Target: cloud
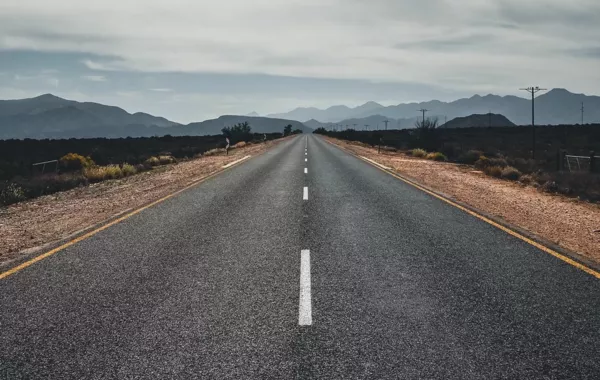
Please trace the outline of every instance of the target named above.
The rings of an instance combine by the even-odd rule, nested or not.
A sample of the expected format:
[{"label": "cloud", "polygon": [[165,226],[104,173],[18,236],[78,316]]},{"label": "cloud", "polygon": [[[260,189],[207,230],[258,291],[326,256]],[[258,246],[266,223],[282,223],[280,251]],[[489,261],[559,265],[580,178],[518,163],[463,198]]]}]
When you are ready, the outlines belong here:
[{"label": "cloud", "polygon": [[172,92],[173,90],[169,88],[153,88],[148,90],[151,90],[149,91],[160,92]]},{"label": "cloud", "polygon": [[[134,0],[107,0],[100,2],[19,0],[0,4],[0,51],[23,51],[52,52],[76,57],[81,69],[75,76],[88,75],[105,76],[121,87],[112,89],[110,93],[140,91],[148,96],[167,97],[152,89],[173,89],[174,93],[195,91],[183,80],[177,85],[165,81],[132,83],[138,73],[170,75],[176,73],[189,78],[208,74],[223,81],[225,85],[211,87],[210,91],[235,93],[262,90],[261,82],[238,87],[237,82],[263,75],[280,80],[268,88],[274,96],[261,98],[265,102],[271,102],[286,91],[291,92],[315,78],[328,81],[346,92],[334,91],[315,99],[317,103],[354,99],[373,95],[352,87],[351,94],[343,82],[389,84],[398,87],[416,83],[438,92],[427,95],[422,92],[410,98],[432,97],[444,91],[470,92],[518,93],[517,88],[533,83],[546,87],[565,87],[580,92],[595,92],[600,84],[596,41],[600,31],[600,3],[596,0],[408,0],[253,0],[223,0],[216,2],[189,0],[145,0],[143,8]],[[237,97],[229,102],[265,113],[278,110],[262,104],[242,104]],[[392,99],[394,92],[387,88],[381,99]],[[189,82],[204,92],[202,80]],[[63,88],[69,79],[55,74]],[[112,75],[130,73],[117,81]],[[29,77],[35,73],[14,71]]]},{"label": "cloud", "polygon": [[105,76],[97,75],[82,75],[81,78],[88,81],[97,82],[106,82],[107,80]]}]

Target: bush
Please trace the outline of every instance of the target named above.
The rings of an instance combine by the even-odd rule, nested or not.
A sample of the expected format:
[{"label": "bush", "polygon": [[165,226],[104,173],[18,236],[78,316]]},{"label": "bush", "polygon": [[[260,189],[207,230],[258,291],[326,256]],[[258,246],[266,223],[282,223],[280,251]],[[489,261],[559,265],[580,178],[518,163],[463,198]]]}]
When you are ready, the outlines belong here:
[{"label": "bush", "polygon": [[175,158],[172,156],[162,155],[158,157],[159,163],[161,165],[171,164],[176,162]]},{"label": "bush", "polygon": [[556,182],[551,180],[546,182],[541,186],[541,189],[546,192],[553,193],[557,192],[559,190],[558,186]]},{"label": "bush", "polygon": [[115,165],[109,165],[107,166],[99,167],[99,166],[88,168],[84,170],[84,176],[91,182],[99,182],[110,179],[116,179],[120,178],[124,176],[123,172],[119,166]]},{"label": "bush", "polygon": [[414,157],[423,158],[427,156],[427,152],[425,150],[419,148],[411,150],[411,155]]},{"label": "bush", "polygon": [[519,182],[525,185],[538,186],[537,179],[534,175],[530,174],[525,174],[520,176],[519,178]]},{"label": "bush", "polygon": [[14,183],[10,183],[4,187],[0,189],[0,205],[8,205],[20,202],[26,199],[25,193],[21,187]]},{"label": "bush", "polygon": [[502,168],[503,168],[509,165],[508,164],[504,158],[490,158],[483,156],[481,156],[475,163],[475,167],[480,168],[478,169],[482,170],[488,167],[492,167],[496,166]]},{"label": "bush", "polygon": [[488,175],[493,177],[500,178],[502,175],[503,168],[499,166],[488,166],[483,169],[484,173]]},{"label": "bush", "polygon": [[474,164],[483,156],[483,152],[476,150],[469,150],[468,152],[461,154],[458,158],[458,162],[465,164]]},{"label": "bush", "polygon": [[64,171],[75,171],[90,167],[94,165],[94,161],[89,157],[85,157],[81,155],[74,153],[69,153],[64,156],[60,158],[59,162],[61,167]]},{"label": "bush", "polygon": [[147,165],[152,167],[160,165],[160,161],[158,157],[152,156],[143,162]]},{"label": "bush", "polygon": [[133,175],[137,173],[137,169],[133,165],[126,163],[124,163],[121,168],[121,169],[123,176],[128,176]]},{"label": "bush", "polygon": [[426,158],[430,160],[439,161],[447,161],[447,157],[442,153],[438,152],[433,152],[428,154],[427,154]]},{"label": "bush", "polygon": [[501,177],[505,179],[516,181],[517,180],[521,177],[522,173],[517,169],[513,167],[509,166],[506,167],[502,169]]}]

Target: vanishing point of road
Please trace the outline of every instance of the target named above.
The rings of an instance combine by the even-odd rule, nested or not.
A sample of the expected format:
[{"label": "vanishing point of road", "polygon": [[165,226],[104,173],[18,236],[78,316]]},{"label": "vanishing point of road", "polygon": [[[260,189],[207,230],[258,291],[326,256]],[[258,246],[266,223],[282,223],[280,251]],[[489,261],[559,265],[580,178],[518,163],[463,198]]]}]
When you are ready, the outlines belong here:
[{"label": "vanishing point of road", "polygon": [[0,280],[0,379],[398,379],[600,379],[600,280],[386,173],[315,136],[297,136],[202,183],[130,217]]}]

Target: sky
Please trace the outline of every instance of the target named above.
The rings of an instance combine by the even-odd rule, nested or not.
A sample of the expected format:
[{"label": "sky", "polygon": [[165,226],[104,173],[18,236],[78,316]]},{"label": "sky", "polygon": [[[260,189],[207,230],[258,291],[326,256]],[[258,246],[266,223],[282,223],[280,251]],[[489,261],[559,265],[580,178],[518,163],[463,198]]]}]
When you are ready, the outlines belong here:
[{"label": "sky", "polygon": [[198,121],[226,114],[245,114],[255,111],[262,115],[287,111],[300,106],[326,107],[338,104],[356,106],[371,100],[387,105],[435,99],[447,101],[476,94],[525,95],[518,88],[534,85],[547,88],[566,88],[576,93],[597,94],[600,87],[600,0],[221,0],[217,1],[199,0],[106,0],[95,2],[76,0],[1,0],[0,5],[0,99],[24,98],[49,93],[79,101],[92,101],[119,106],[130,112],[143,111],[180,122]]}]

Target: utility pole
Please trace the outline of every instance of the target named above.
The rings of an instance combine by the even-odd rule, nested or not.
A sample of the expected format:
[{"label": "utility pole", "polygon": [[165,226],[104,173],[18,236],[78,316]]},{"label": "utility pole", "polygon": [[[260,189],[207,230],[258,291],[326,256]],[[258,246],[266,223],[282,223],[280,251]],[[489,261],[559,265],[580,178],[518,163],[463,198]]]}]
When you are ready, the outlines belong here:
[{"label": "utility pole", "polygon": [[488,127],[491,127],[491,110],[489,110],[488,115]]},{"label": "utility pole", "polygon": [[355,131],[356,129],[357,124],[353,124]]},{"label": "utility pole", "polygon": [[423,119],[421,120],[423,120],[423,124],[424,124],[425,118],[425,113],[430,110],[425,109],[421,109],[417,111],[422,112],[423,116],[422,115]]},{"label": "utility pole", "polygon": [[384,120],[383,122],[385,125],[385,129],[387,132],[387,128],[389,121],[390,120]]},{"label": "utility pole", "polygon": [[363,125],[365,126],[365,130],[368,130],[369,125],[367,124]]},{"label": "utility pole", "polygon": [[581,124],[583,127],[584,121],[584,104],[582,101],[581,106]]},{"label": "utility pole", "polygon": [[535,109],[534,104],[535,94],[538,92],[542,91],[546,91],[548,89],[544,89],[537,86],[530,86],[532,87],[524,88],[519,89],[531,93],[532,101],[532,158],[535,159],[536,134],[535,125]]}]

